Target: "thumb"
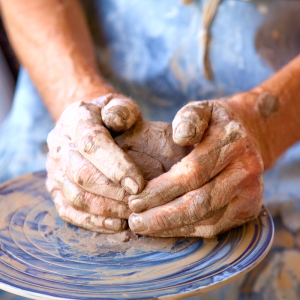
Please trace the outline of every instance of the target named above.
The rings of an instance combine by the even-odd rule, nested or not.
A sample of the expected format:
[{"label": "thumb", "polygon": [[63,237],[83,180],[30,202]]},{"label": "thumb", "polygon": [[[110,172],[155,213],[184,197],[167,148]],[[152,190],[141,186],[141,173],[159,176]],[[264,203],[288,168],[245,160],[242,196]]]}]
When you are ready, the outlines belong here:
[{"label": "thumb", "polygon": [[[102,120],[106,127],[110,129],[115,132],[125,131],[129,129],[138,121],[142,121],[142,113],[137,103],[133,100],[123,95],[119,94],[110,94],[103,97],[93,100],[95,104],[101,107],[101,114]],[[102,108],[101,105],[103,102],[104,106]]]},{"label": "thumb", "polygon": [[181,109],[177,113],[172,123],[173,131],[173,139],[175,143],[182,146],[193,145],[199,143],[203,137],[204,133],[208,126],[210,121],[213,107],[212,102],[206,101],[194,101],[189,103]]}]

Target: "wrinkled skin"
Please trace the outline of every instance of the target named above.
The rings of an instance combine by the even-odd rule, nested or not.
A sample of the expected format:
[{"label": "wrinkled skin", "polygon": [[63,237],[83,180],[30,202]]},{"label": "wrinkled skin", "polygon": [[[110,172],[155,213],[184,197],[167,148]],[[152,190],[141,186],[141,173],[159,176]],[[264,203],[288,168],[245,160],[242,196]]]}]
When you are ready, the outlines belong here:
[{"label": "wrinkled skin", "polygon": [[[63,151],[54,147],[53,140],[57,135],[49,135],[49,145],[55,150],[49,153],[47,168],[48,172],[47,186],[54,200],[59,213],[62,218],[68,222],[93,231],[112,233],[126,229],[126,221],[131,213],[127,205],[129,194],[121,187],[116,185],[103,174],[93,168],[96,168],[81,156],[80,152],[75,150],[75,145],[65,144],[59,143],[65,147]],[[191,151],[193,147],[184,147],[174,144],[172,137],[172,124],[161,122],[137,122],[133,127],[115,138],[114,142],[130,157],[141,172],[145,180],[152,180],[165,172],[165,166],[171,166],[177,163]],[[89,171],[95,172],[100,179],[96,182],[91,180],[91,175]],[[68,163],[65,167],[66,172],[64,174],[62,166]],[[53,159],[56,154],[58,160]],[[66,157],[62,156],[65,151]],[[160,136],[159,142],[156,138]],[[159,149],[163,147],[163,152]],[[122,200],[122,204],[117,202]]]},{"label": "wrinkled skin", "polygon": [[[48,174],[47,186],[61,217],[68,222],[95,231],[106,233],[113,233],[126,229],[126,218],[132,230],[140,234],[158,236],[194,236],[211,237],[229,229],[240,225],[257,216],[261,208],[263,185],[261,177],[263,170],[262,160],[252,137],[247,130],[222,101],[206,101],[190,103],[180,110],[173,121],[173,139],[177,144],[182,146],[195,144],[192,153],[189,146],[183,151],[178,148],[180,155],[170,159],[163,154],[174,148],[169,131],[170,125],[166,123],[137,123],[135,127],[115,139],[117,146],[109,135],[109,144],[104,126],[99,131],[99,117],[102,113],[107,102],[106,98],[96,100],[91,104],[83,103],[71,105],[61,118],[48,140],[50,151],[47,164]],[[116,180],[116,174],[111,174],[103,167],[109,158],[109,171],[125,162],[131,162],[131,172],[141,173],[149,182],[144,190],[139,195],[128,197],[135,192],[129,187],[121,186],[120,176]],[[88,128],[89,132],[100,134],[99,140],[107,145],[101,149],[95,141],[91,144],[91,138],[86,139],[83,128]],[[166,163],[174,166],[166,174],[163,167]],[[163,152],[158,150],[157,136],[159,136]],[[103,109],[97,111],[97,106]],[[115,117],[109,117],[110,122]],[[105,158],[105,152],[110,154]],[[149,164],[152,160],[150,172]],[[74,115],[78,115],[77,121]]]},{"label": "wrinkled skin", "polygon": [[261,156],[258,151],[255,141],[243,124],[242,120],[238,120],[230,111],[230,107],[223,100],[218,101],[191,102],[178,112],[173,122],[173,140],[180,145],[188,145],[195,144],[194,150],[173,167],[169,171],[150,181],[140,195],[129,196],[129,207],[134,212],[129,219],[129,226],[135,232],[140,234],[164,237],[181,236],[191,236],[212,237],[231,228],[238,226],[256,217],[261,210],[263,187],[262,174],[264,169]]},{"label": "wrinkled skin", "polygon": [[69,105],[48,137],[49,154],[47,160],[47,167],[48,175],[46,186],[57,208],[60,217],[68,222],[94,231],[106,233],[114,233],[125,229],[127,225],[126,221],[131,213],[126,202],[129,194],[136,194],[142,191],[144,184],[144,179],[140,170],[129,156],[121,148],[116,145],[107,128],[117,131],[127,130],[143,118],[138,106],[133,100],[117,94],[109,94],[98,98],[89,103],[80,101]]}]

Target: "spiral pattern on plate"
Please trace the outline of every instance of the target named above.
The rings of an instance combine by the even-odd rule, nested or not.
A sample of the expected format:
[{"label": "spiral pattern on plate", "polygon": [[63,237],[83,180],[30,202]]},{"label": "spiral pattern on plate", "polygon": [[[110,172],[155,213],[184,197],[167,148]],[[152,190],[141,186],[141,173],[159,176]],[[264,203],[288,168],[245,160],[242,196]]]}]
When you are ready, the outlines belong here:
[{"label": "spiral pattern on plate", "polygon": [[190,238],[174,238],[160,239],[137,237],[123,243],[116,242],[107,235],[96,234],[87,230],[68,224],[59,218],[54,205],[45,188],[45,172],[26,175],[9,181],[0,186],[0,288],[33,299],[78,299],[82,300],[103,299],[141,299],[164,298],[180,299],[212,289],[248,271],[260,262],[270,248],[274,231],[272,219],[267,210],[263,209],[258,218],[242,226],[220,235],[214,239]]}]

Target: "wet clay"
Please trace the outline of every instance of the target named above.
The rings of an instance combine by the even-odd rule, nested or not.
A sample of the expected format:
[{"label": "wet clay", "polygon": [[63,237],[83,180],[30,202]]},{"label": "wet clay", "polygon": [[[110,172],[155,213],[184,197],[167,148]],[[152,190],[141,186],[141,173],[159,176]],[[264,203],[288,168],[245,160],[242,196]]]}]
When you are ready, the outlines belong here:
[{"label": "wet clay", "polygon": [[101,110],[101,114],[102,120],[106,127],[116,132],[125,131],[129,129],[136,121],[142,120],[142,113],[139,107],[136,102],[122,95],[118,94],[108,94],[109,102]]},{"label": "wet clay", "polygon": [[[189,129],[197,126],[189,122],[179,114],[191,114],[201,121],[201,116],[205,116],[205,123],[201,122],[200,133],[207,127],[204,135],[197,135],[202,139],[200,143],[196,145],[193,151],[172,167],[170,171],[165,173],[149,182],[141,194],[130,196],[128,203],[130,210],[134,212],[129,218],[129,226],[135,233],[163,237],[193,236],[206,237],[212,237],[248,221],[257,216],[261,209],[263,186],[261,176],[263,169],[263,163],[251,137],[244,126],[220,102],[212,101],[213,105],[200,106],[206,110],[201,111],[197,102],[191,103],[186,106],[186,110],[181,109],[175,119],[179,119],[176,127]],[[210,119],[210,106],[212,110]],[[174,130],[176,135],[178,130]]]},{"label": "wet clay", "polygon": [[[164,122],[137,122],[134,127],[127,131],[123,134],[115,138],[115,143],[125,150],[129,150],[142,153],[152,158],[161,163],[165,171],[169,171],[173,165],[177,163],[191,152],[194,146],[188,146],[184,147],[174,143],[172,135],[172,125]],[[137,164],[144,165],[146,156],[140,156],[139,161],[136,162]],[[157,174],[163,171],[161,167],[155,168]],[[155,178],[154,173],[152,173],[154,177],[150,178],[151,179]],[[146,168],[151,164],[147,163]],[[157,161],[154,165],[158,166]],[[146,172],[142,170],[142,174]],[[146,170],[142,167],[141,169]],[[134,157],[132,157],[133,161]],[[148,180],[150,179],[144,178]]]},{"label": "wet clay", "polygon": [[165,172],[165,169],[162,163],[158,160],[142,152],[139,152],[131,150],[124,149],[124,150],[134,162],[138,167],[140,169],[145,180],[149,181],[159,176]]},{"label": "wet clay", "polygon": [[279,104],[279,99],[275,96],[266,92],[266,93],[261,94],[258,98],[256,104],[256,109],[261,117],[266,118],[267,118],[277,113],[278,112]]}]

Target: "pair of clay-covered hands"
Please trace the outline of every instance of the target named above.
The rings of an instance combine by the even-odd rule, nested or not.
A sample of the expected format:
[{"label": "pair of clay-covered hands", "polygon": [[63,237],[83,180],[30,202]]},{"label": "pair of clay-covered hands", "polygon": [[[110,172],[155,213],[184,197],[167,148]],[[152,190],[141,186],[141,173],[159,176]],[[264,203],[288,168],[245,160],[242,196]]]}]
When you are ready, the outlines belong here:
[{"label": "pair of clay-covered hands", "polygon": [[[61,218],[71,223],[97,232],[116,233],[127,228],[127,219],[129,219],[129,227],[138,234],[167,237],[176,236],[193,236],[212,237],[233,227],[238,226],[257,216],[261,208],[263,187],[262,177],[263,163],[252,137],[239,116],[234,115],[222,100],[191,102],[182,108],[176,115],[172,124],[142,122],[142,116],[139,106],[132,100],[120,94],[110,94],[96,99],[91,102],[76,102],[67,107],[48,138],[49,153],[47,163],[48,178],[47,187]],[[126,132],[113,139],[110,132]]]}]

